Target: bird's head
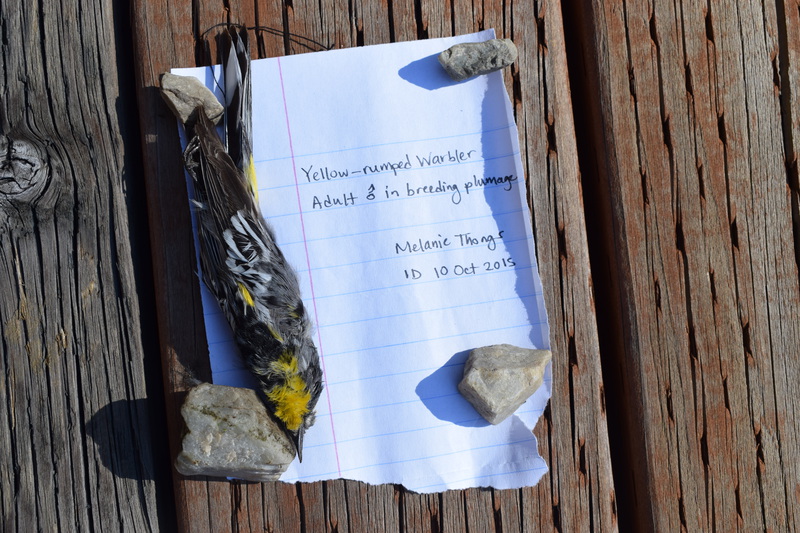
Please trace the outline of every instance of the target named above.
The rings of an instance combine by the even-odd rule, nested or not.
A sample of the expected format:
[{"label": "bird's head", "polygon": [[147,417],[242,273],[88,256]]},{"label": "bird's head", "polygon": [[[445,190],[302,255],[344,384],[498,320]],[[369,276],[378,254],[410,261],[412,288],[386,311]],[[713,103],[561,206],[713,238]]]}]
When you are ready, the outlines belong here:
[{"label": "bird's head", "polygon": [[[264,390],[265,396],[274,408],[274,415],[282,424],[295,445],[299,460],[302,461],[302,453],[303,437],[305,430],[313,424],[315,419],[315,406],[322,390],[321,372],[316,364],[316,348],[311,344],[296,351],[286,350],[276,359],[269,363],[269,373],[272,377],[270,387]],[[303,350],[314,350],[314,357],[307,357]]]}]

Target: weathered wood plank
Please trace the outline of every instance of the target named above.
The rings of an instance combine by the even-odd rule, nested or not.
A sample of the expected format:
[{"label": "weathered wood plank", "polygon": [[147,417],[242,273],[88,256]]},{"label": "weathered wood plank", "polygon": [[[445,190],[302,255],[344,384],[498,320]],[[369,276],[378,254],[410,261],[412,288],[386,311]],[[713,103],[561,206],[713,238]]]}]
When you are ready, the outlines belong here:
[{"label": "weathered wood plank", "polygon": [[304,523],[302,519],[300,506],[297,497],[296,486],[284,483],[264,483],[264,499],[262,504],[265,511],[265,520],[267,524],[267,531],[294,533],[303,531]]},{"label": "weathered wood plank", "polygon": [[520,505],[520,491],[516,490],[503,490],[494,492],[494,504],[493,509],[495,517],[495,524],[498,524],[497,531],[523,531],[522,515]]},{"label": "weathered wood plank", "polygon": [[586,2],[575,8],[590,15],[585,22],[587,78],[585,96],[599,112],[590,122],[596,150],[586,191],[609,207],[595,218],[604,238],[598,250],[611,260],[609,289],[598,290],[599,300],[608,310],[600,330],[621,333],[606,344],[610,372],[627,385],[626,394],[610,400],[621,414],[620,425],[629,443],[629,453],[619,455],[617,484],[630,509],[625,524],[637,530],[743,531],[799,529],[797,399],[790,385],[800,379],[798,314],[800,307],[797,261],[797,228],[796,109],[798,39],[796,2],[630,2],[618,3]]},{"label": "weathered wood plank", "polygon": [[466,525],[468,531],[490,531],[495,530],[494,511],[492,499],[494,490],[480,489],[473,488],[463,491],[466,514]]},{"label": "weathered wood plank", "polygon": [[[244,10],[235,14],[219,3],[205,1],[193,12],[187,1],[135,0],[134,5],[139,93],[143,133],[161,141],[145,145],[156,281],[159,288],[159,316],[167,377],[166,384],[173,451],[177,451],[180,422],[177,411],[182,392],[189,384],[184,366],[204,369],[203,327],[197,311],[188,223],[176,211],[186,211],[174,123],[155,92],[158,75],[171,67],[195,65],[196,39],[204,29],[223,21],[278,28],[336,47],[451,35],[495,26],[499,35],[513,38],[520,48],[521,58],[506,80],[517,112],[534,213],[538,255],[552,327],[555,390],[553,403],[536,432],[542,452],[553,470],[535,488],[517,492],[473,491],[420,495],[389,486],[371,487],[351,480],[289,486],[280,483],[262,484],[264,528],[274,531],[376,530],[381,531],[452,531],[494,529],[499,523],[518,528],[609,531],[616,528],[613,486],[602,396],[602,382],[577,160],[559,2],[526,2],[482,7],[461,1],[452,3],[397,1],[386,4],[372,0],[345,3],[334,0],[285,4],[257,3],[254,20]],[[182,530],[210,531],[210,484],[175,475],[176,493]],[[259,53],[273,55],[308,51],[295,37],[281,38],[259,31]],[[237,511],[230,499],[226,517],[239,512],[236,528],[248,531],[255,508]],[[170,306],[173,291],[194,308],[191,314]],[[214,498],[214,513],[226,513],[225,498]],[[160,232],[167,217],[178,231]],[[173,249],[187,255],[178,259]]]},{"label": "weathered wood plank", "polygon": [[450,533],[454,533],[467,530],[464,496],[463,491],[447,491],[441,494],[440,502],[442,531]]},{"label": "weathered wood plank", "polygon": [[[416,494],[402,491],[401,501],[400,531],[411,531],[427,533],[434,533],[440,529],[440,523],[442,512],[439,495],[433,494]],[[460,517],[464,512],[463,504],[451,509],[453,515]],[[450,491],[451,495],[459,502],[463,502],[463,493],[459,491]]]},{"label": "weathered wood plank", "polygon": [[[518,62],[519,84],[515,81],[512,92],[522,139],[521,144],[529,181],[529,201],[533,209],[538,261],[547,304],[553,354],[553,390],[550,404],[536,430],[539,448],[552,471],[535,488],[522,490],[523,510],[538,509],[536,514],[523,513],[523,522],[536,521],[540,530],[579,531],[613,531],[617,529],[615,491],[610,468],[609,448],[593,290],[583,212],[583,200],[565,52],[565,39],[560,3],[548,1],[515,6],[512,38],[522,47]],[[530,506],[527,498],[536,498]]]},{"label": "weathered wood plank", "polygon": [[118,107],[121,94],[115,44],[119,43],[111,2],[66,1],[55,4],[31,4],[12,1],[0,4],[2,51],[0,58],[0,308],[0,513],[3,531],[67,530],[80,531],[119,529],[146,531],[158,529],[154,476],[155,460],[148,418],[139,306],[134,279],[125,191],[135,177],[124,173],[137,144],[130,131],[122,128],[126,107]]}]

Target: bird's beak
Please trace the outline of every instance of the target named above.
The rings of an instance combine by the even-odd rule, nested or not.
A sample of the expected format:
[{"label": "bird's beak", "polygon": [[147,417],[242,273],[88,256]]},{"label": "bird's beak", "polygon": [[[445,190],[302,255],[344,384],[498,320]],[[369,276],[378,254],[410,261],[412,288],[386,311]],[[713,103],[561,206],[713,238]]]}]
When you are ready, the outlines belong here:
[{"label": "bird's beak", "polygon": [[299,462],[302,462],[302,455],[303,437],[305,429],[302,425],[296,433],[291,433],[291,437],[295,445],[296,450]]}]

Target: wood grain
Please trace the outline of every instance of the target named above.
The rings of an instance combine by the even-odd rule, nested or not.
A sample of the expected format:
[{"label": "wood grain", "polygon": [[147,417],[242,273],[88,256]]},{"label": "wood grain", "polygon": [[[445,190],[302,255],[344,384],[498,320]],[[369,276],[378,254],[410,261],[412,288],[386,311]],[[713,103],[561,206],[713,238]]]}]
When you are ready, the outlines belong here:
[{"label": "wood grain", "polygon": [[625,395],[610,397],[626,451],[614,457],[619,493],[629,507],[624,526],[633,530],[678,531],[788,531],[800,527],[800,487],[798,475],[797,395],[792,390],[800,375],[797,353],[800,343],[798,267],[797,98],[798,88],[798,4],[794,2],[628,2],[619,3],[583,2],[574,8],[588,14],[584,24],[585,97],[596,112],[587,118],[595,149],[586,191],[603,204],[589,222],[599,226],[596,252],[609,258],[607,289],[598,290],[598,299],[607,310],[600,323],[610,383],[625,383]]},{"label": "wood grain", "polygon": [[[491,27],[517,43],[521,57],[504,77],[518,121],[554,354],[554,396],[535,433],[551,471],[536,487],[506,491],[468,489],[421,496],[397,486],[338,480],[309,484],[257,484],[174,477],[173,493],[180,528],[185,531],[616,531],[779,531],[800,529],[796,382],[800,376],[800,275],[800,116],[800,5],[799,0],[698,2],[568,0],[504,2],[338,0],[232,3],[223,0],[103,2],[68,0],[58,3],[0,3],[0,348],[0,513],[4,530],[154,530],[170,520],[157,495],[158,463],[143,349],[141,312],[131,254],[134,226],[127,216],[142,146],[164,389],[172,458],[179,447],[181,422],[178,410],[187,388],[210,377],[175,122],[157,94],[158,75],[172,67],[207,63],[217,50],[201,36],[214,23],[235,22],[252,26],[259,57],[459,34]],[[124,63],[130,6],[141,140],[133,138]]]},{"label": "wood grain", "polygon": [[421,496],[392,486],[373,486],[342,480],[310,484],[235,484],[174,477],[180,527],[186,531],[230,531],[234,530],[301,531],[451,531],[518,530],[609,531],[616,529],[614,493],[602,396],[602,381],[574,132],[559,2],[526,2],[485,6],[461,1],[450,3],[404,0],[387,3],[370,0],[284,3],[280,8],[268,1],[231,11],[226,2],[137,0],[133,2],[135,48],[160,325],[172,449],[177,452],[180,423],[177,409],[188,384],[184,374],[201,375],[207,365],[192,257],[175,125],[156,93],[158,75],[174,66],[192,66],[200,60],[198,36],[204,29],[223,21],[285,30],[283,37],[258,30],[260,56],[309,51],[291,32],[335,48],[450,35],[492,27],[518,44],[521,55],[516,68],[507,74],[507,84],[517,112],[535,222],[537,250],[551,324],[556,388],[550,408],[536,431],[541,450],[552,470],[535,488],[518,491],[465,491]]},{"label": "wood grain", "polygon": [[117,37],[111,2],[22,3],[14,1],[0,3],[1,52],[0,59],[0,352],[0,512],[3,531],[63,530],[68,531],[110,530],[149,531],[159,529],[155,487],[155,463],[150,431],[138,302],[132,263],[125,191],[132,182],[129,151],[138,145],[120,125],[126,118],[126,106],[121,106],[116,47]]}]

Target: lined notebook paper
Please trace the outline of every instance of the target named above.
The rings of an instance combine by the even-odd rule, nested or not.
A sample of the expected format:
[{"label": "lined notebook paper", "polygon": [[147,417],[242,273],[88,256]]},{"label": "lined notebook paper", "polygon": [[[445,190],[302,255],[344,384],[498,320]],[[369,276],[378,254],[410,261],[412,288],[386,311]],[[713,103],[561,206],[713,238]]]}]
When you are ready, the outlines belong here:
[{"label": "lined notebook paper", "polygon": [[[318,405],[316,424],[306,432],[303,463],[294,462],[282,479],[287,482],[345,478],[374,483],[398,483],[419,493],[480,486],[511,488],[535,484],[548,468],[539,456],[532,430],[550,395],[550,368],[541,389],[511,417],[498,426],[490,426],[456,390],[469,349],[503,342],[531,348],[549,348],[548,325],[537,268],[516,126],[500,72],[459,83],[451,82],[437,62],[438,53],[459,42],[493,39],[493,30],[459,37],[356,48],[253,61],[254,156],[262,211],[275,230],[280,247],[298,272],[304,299],[316,325],[315,339],[323,362],[325,388]],[[202,289],[214,383],[240,386],[252,383],[241,362],[227,324],[209,291]],[[177,69],[175,73],[195,75],[213,89],[219,69]]]}]

